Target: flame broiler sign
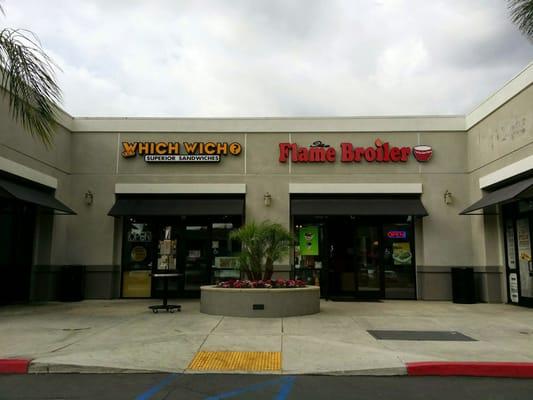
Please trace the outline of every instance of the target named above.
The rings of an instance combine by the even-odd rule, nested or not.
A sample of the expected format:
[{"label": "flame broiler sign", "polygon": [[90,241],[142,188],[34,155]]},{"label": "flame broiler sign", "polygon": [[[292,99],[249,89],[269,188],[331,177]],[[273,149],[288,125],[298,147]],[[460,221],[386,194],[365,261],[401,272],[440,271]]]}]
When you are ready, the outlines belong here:
[{"label": "flame broiler sign", "polygon": [[[374,146],[366,147],[356,147],[350,143],[340,143],[340,160],[344,163],[360,163],[361,161],[387,163],[407,162],[412,154],[418,162],[426,162],[431,158],[433,151],[431,146],[421,145],[410,147],[400,147],[392,146],[387,142],[382,142],[379,138],[374,141]],[[300,146],[294,143],[279,143],[279,162],[285,163],[289,160],[294,163],[331,163],[336,161],[338,152],[335,148],[324,145],[321,141],[316,141],[310,147]]]}]

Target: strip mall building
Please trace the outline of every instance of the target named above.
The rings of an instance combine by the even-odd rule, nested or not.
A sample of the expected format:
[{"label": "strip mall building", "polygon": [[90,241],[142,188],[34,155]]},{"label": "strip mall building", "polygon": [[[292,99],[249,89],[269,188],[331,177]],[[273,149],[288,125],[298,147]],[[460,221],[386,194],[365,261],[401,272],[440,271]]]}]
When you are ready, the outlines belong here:
[{"label": "strip mall building", "polygon": [[176,270],[182,277],[169,285],[175,296],[198,296],[200,285],[238,276],[236,255],[240,249],[228,234],[245,222],[269,220],[281,223],[295,233],[296,242],[288,259],[276,266],[276,276],[300,278],[320,286],[324,297],[444,300],[452,298],[451,267],[474,267],[478,300],[533,305],[533,269],[531,258],[533,216],[533,63],[466,116],[317,118],[243,118],[229,119],[149,118],[74,118],[63,113],[52,149],[47,149],[10,119],[6,100],[1,105],[0,139],[0,301],[55,300],[61,289],[61,272],[65,266],[83,266],[85,298],[159,297],[162,285],[150,275],[155,269]]}]

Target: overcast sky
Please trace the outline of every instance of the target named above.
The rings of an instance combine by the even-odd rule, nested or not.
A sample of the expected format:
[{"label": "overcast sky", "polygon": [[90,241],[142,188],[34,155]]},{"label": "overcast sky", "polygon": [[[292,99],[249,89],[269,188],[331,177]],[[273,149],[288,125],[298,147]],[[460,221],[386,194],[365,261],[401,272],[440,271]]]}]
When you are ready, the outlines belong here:
[{"label": "overcast sky", "polygon": [[180,0],[2,0],[6,15],[0,19],[5,26],[29,29],[38,35],[44,47],[62,69],[57,76],[64,93],[63,109],[75,116],[167,116],[186,117],[403,115],[428,114],[465,114],[533,61],[533,44],[520,34],[508,17],[505,0],[324,0],[228,0],[222,1]]}]

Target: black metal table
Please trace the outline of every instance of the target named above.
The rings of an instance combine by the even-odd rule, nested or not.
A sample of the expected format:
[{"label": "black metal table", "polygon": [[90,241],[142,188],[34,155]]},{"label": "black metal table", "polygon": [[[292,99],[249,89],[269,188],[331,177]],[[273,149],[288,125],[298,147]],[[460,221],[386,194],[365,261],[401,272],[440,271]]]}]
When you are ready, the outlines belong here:
[{"label": "black metal table", "polygon": [[153,273],[151,277],[163,279],[164,284],[163,295],[163,304],[150,306],[149,307],[154,313],[158,313],[159,310],[165,310],[172,313],[176,310],[179,312],[181,311],[181,305],[168,304],[168,280],[171,278],[175,278],[183,275],[184,274],[172,273]]}]

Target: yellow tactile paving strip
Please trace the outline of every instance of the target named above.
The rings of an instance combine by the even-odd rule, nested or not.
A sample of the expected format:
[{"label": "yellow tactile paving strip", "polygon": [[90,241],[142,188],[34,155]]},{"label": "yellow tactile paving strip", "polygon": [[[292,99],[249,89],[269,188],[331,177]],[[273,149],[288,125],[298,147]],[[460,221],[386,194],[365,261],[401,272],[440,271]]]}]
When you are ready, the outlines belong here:
[{"label": "yellow tactile paving strip", "polygon": [[222,351],[202,351],[197,353],[187,368],[191,370],[214,371],[281,371],[281,352],[244,352]]}]

